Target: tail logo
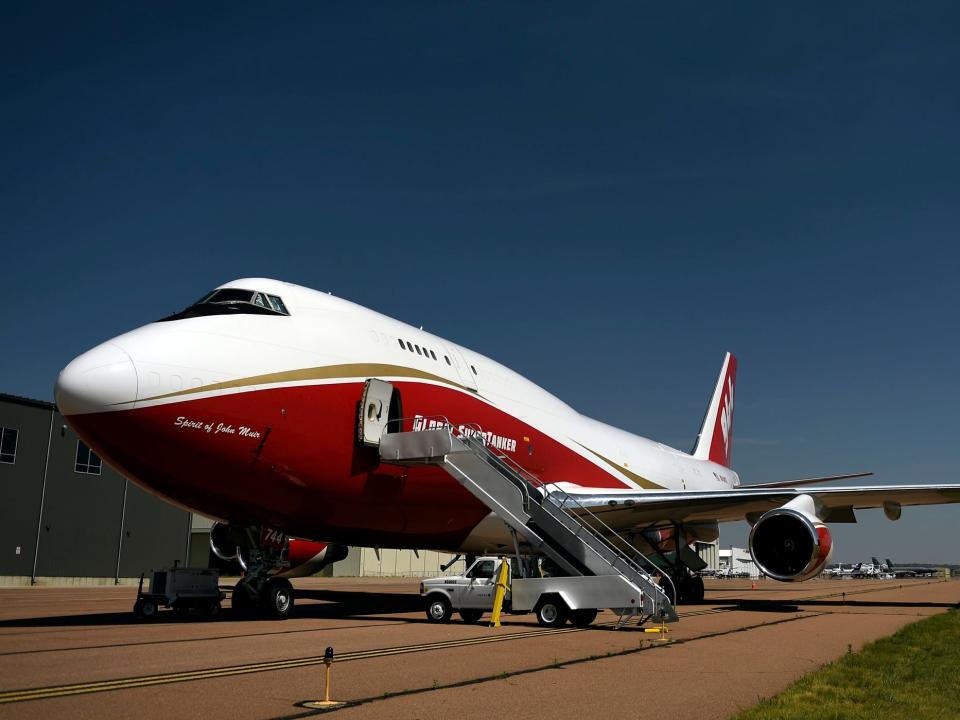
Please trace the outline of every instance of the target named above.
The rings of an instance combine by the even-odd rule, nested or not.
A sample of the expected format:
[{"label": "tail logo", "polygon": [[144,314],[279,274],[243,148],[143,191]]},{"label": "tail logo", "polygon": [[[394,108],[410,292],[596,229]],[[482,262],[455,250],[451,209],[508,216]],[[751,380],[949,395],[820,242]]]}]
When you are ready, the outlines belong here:
[{"label": "tail logo", "polygon": [[736,380],[737,362],[734,355],[727,353],[708,406],[697,442],[692,453],[697,459],[710,461],[730,468],[732,455],[733,433],[734,389]]},{"label": "tail logo", "polygon": [[727,381],[727,391],[723,407],[720,414],[720,420],[725,453],[728,458],[730,453],[729,442],[729,436],[731,427],[733,399],[733,383],[732,378],[728,376]]}]

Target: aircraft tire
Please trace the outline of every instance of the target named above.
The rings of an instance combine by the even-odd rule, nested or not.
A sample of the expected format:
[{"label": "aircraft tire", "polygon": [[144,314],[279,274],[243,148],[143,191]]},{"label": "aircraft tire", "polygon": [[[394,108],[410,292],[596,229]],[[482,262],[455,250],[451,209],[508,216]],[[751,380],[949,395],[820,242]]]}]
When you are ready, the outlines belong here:
[{"label": "aircraft tire", "polygon": [[234,614],[244,616],[249,614],[256,608],[249,591],[242,582],[238,582],[234,587],[231,597],[231,609]]},{"label": "aircraft tire", "polygon": [[294,595],[292,585],[286,578],[271,578],[264,586],[261,592],[260,603],[261,607],[269,617],[280,620],[287,619],[292,613],[294,605]]},{"label": "aircraft tire", "polygon": [[695,575],[691,575],[684,578],[680,585],[680,592],[683,603],[698,604],[703,603],[705,592],[704,583],[702,577]]}]

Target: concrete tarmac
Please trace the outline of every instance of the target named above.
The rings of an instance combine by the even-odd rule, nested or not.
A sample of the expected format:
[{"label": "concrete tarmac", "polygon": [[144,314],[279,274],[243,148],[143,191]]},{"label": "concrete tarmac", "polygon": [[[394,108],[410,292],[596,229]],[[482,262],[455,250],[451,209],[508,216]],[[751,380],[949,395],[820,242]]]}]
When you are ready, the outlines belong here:
[{"label": "concrete tarmac", "polygon": [[0,717],[115,717],[162,718],[203,715],[228,718],[307,717],[317,713],[301,704],[322,697],[323,653],[327,645],[335,648],[332,697],[353,703],[335,711],[338,718],[488,718],[504,712],[524,718],[577,718],[602,713],[615,717],[723,718],[780,691],[809,671],[920,618],[960,605],[960,582],[936,580],[816,580],[797,585],[763,581],[708,581],[705,603],[680,608],[681,621],[671,627],[667,644],[632,625],[613,631],[614,614],[602,613],[590,629],[543,630],[531,616],[506,616],[500,629],[454,621],[443,626],[426,623],[415,579],[298,579],[296,616],[284,622],[233,619],[228,606],[217,619],[181,618],[166,610],[153,622],[137,621],[131,613],[135,588],[0,588]]}]

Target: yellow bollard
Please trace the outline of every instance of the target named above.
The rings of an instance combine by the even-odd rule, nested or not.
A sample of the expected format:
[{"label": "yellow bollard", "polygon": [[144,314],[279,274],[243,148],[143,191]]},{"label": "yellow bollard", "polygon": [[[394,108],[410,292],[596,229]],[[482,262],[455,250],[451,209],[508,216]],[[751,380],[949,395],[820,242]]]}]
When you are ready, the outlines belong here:
[{"label": "yellow bollard", "polygon": [[494,602],[489,627],[497,628],[501,626],[500,619],[501,612],[509,578],[509,565],[506,559],[502,559],[497,578]]},{"label": "yellow bollard", "polygon": [[331,674],[331,669],[334,658],[334,652],[333,648],[328,646],[325,652],[323,661],[325,668],[324,699],[319,701],[311,701],[303,703],[304,707],[319,709],[328,708],[344,705],[346,703],[339,701],[334,701],[330,699]]}]

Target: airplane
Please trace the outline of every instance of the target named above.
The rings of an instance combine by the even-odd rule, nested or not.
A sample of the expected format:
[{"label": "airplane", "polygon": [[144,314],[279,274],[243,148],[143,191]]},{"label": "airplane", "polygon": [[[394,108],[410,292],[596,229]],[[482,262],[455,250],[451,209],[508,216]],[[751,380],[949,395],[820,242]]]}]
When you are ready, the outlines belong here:
[{"label": "airplane", "polygon": [[882,565],[877,558],[872,558],[875,565],[882,568],[884,572],[892,575],[897,578],[906,577],[926,577],[938,574],[936,568],[924,566],[913,566],[895,565],[890,559],[886,559]]},{"label": "airplane", "polygon": [[844,568],[843,564],[839,563],[836,567],[827,567],[822,574],[828,577],[840,578],[840,579],[858,576],[863,565],[862,563],[858,563],[847,568]]},{"label": "airplane", "polygon": [[234,591],[234,606],[280,618],[290,615],[294,595],[288,577],[311,573],[344,556],[345,546],[426,549],[475,554],[511,553],[513,537],[503,521],[440,467],[382,463],[376,444],[385,433],[420,430],[438,424],[481,435],[487,447],[539,478],[546,491],[566,491],[585,510],[652,556],[673,582],[677,600],[695,602],[704,595],[692,542],[716,540],[720,522],[748,520],[750,552],[759,569],[773,579],[790,582],[809,579],[821,573],[834,549],[828,523],[855,522],[855,509],[882,508],[890,520],[899,519],[902,506],[959,502],[960,485],[809,487],[825,481],[862,476],[866,473],[744,485],[731,467],[737,358],[727,352],[692,451],[685,452],[588,418],[526,378],[478,352],[333,295],[273,279],[245,278],[222,284],[185,309],[112,338],[75,358],[60,373],[54,389],[58,407],[79,436],[107,462],[141,487],[177,505],[221,521],[211,531],[211,547],[219,557],[238,560],[246,571]]}]

